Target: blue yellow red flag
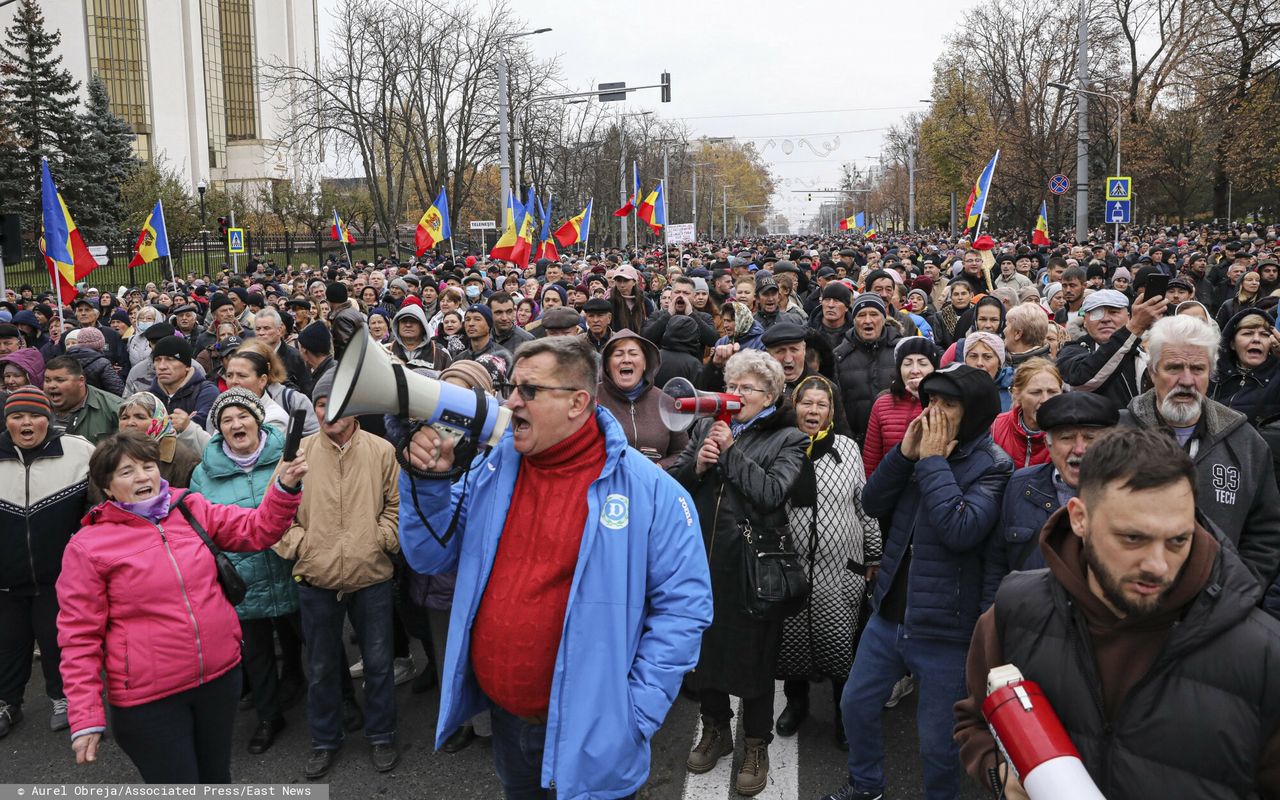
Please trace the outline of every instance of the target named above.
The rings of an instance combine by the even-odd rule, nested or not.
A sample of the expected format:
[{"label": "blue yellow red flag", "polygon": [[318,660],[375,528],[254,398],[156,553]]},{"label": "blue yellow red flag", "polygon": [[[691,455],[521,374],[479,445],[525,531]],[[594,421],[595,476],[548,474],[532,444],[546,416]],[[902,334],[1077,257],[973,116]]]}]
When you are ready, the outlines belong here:
[{"label": "blue yellow red flag", "polygon": [[431,206],[425,211],[418,224],[415,233],[416,256],[420,256],[440,242],[451,239],[451,227],[445,189],[442,187],[437,197]]},{"label": "blue yellow red flag", "polygon": [[1049,235],[1049,228],[1047,220],[1047,207],[1045,201],[1042,202],[1032,235],[1032,244],[1036,246],[1051,246],[1052,243]]},{"label": "blue yellow red flag", "polygon": [[505,216],[503,232],[491,250],[490,257],[497,260],[512,261],[515,247],[519,238],[516,222],[516,206],[520,204],[512,192],[509,191],[505,206]]},{"label": "blue yellow red flag", "polygon": [[588,237],[592,204],[590,200],[582,212],[566,221],[554,234],[556,241],[563,247],[567,247],[573,244],[586,241]]},{"label": "blue yellow red flag", "polygon": [[975,183],[968,200],[966,207],[966,233],[971,229],[979,228],[980,224],[990,192],[990,187],[1000,154],[998,149],[988,163]]},{"label": "blue yellow red flag", "polygon": [[162,201],[158,200],[143,226],[135,247],[135,252],[134,256],[127,266],[131,268],[152,262],[160,257],[169,255],[169,246],[162,205]]},{"label": "blue yellow red flag", "polygon": [[344,242],[348,244],[355,244],[356,240],[335,209],[333,210],[334,219],[334,224],[331,228],[331,239]]},{"label": "blue yellow red flag", "polygon": [[42,228],[40,247],[60,302],[70,302],[76,295],[75,284],[94,270],[98,265],[89,251],[66,205],[56,187],[49,170],[47,158],[42,160],[41,190]]},{"label": "blue yellow red flag", "polygon": [[638,219],[646,223],[655,234],[660,234],[662,227],[666,224],[665,213],[664,190],[663,184],[660,180],[657,186],[645,199],[641,204],[637,213]]}]

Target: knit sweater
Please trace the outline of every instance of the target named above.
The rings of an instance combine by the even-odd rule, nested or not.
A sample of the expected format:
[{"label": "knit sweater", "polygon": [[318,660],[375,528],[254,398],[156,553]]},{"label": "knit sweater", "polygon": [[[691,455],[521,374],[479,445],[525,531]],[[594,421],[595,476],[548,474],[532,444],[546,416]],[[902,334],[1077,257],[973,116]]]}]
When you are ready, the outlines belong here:
[{"label": "knit sweater", "polygon": [[471,662],[479,686],[494,704],[519,717],[546,717],[568,597],[576,566],[586,518],[588,487],[600,474],[606,459],[603,435],[594,415],[577,432],[541,453],[523,458],[494,562],[472,629]]}]

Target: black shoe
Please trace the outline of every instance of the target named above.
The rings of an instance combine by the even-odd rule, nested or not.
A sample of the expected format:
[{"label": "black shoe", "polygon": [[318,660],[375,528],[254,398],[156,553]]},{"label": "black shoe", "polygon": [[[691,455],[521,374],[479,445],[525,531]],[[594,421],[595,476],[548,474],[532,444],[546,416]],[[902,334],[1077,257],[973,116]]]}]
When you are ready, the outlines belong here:
[{"label": "black shoe", "polygon": [[349,733],[357,731],[364,727],[364,715],[358,703],[353,699],[344,699],[342,705],[342,721],[344,730]]},{"label": "black shoe", "polygon": [[272,746],[276,735],[284,729],[286,725],[285,720],[281,717],[271,721],[260,722],[248,744],[248,752],[255,755],[264,753]]},{"label": "black shoe", "polygon": [[400,757],[398,750],[394,744],[377,744],[372,746],[371,759],[375,770],[379,772],[387,772],[391,770],[398,764]]},{"label": "black shoe", "polygon": [[418,675],[412,680],[411,691],[415,694],[421,694],[427,692],[436,687],[438,682],[435,669],[433,664],[428,663]]},{"label": "black shoe", "polygon": [[467,747],[477,738],[472,725],[463,725],[446,739],[440,748],[444,752],[452,754],[459,752]]},{"label": "black shoe", "polygon": [[835,725],[834,742],[837,748],[848,753],[849,746],[841,717],[837,714]]},{"label": "black shoe", "polygon": [[851,784],[847,783],[837,791],[822,797],[821,800],[884,800],[885,796],[884,791],[874,792],[857,792]]},{"label": "black shoe", "polygon": [[10,704],[0,701],[0,738],[2,738],[10,732],[11,728],[21,722],[24,717],[21,706]]},{"label": "black shoe", "polygon": [[809,708],[807,703],[788,702],[776,721],[776,732],[779,736],[788,737],[795,735],[801,724],[808,716]]},{"label": "black shoe", "polygon": [[304,775],[307,780],[317,780],[327,775],[336,759],[337,750],[319,749],[312,749],[306,764]]}]

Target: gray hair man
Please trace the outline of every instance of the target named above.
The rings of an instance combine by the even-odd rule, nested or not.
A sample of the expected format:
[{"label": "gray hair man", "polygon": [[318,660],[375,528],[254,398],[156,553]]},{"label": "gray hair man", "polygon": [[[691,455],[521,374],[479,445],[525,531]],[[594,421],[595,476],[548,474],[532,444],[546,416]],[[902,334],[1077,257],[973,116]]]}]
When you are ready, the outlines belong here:
[{"label": "gray hair man", "polygon": [[1132,399],[1121,417],[1121,425],[1158,429],[1176,438],[1196,466],[1196,507],[1222,535],[1238,548],[1240,556],[1264,585],[1269,586],[1280,569],[1280,492],[1277,488],[1271,454],[1265,442],[1241,414],[1207,397],[1208,383],[1217,363],[1219,338],[1209,325],[1193,317],[1183,315],[1160,319],[1151,328],[1147,342],[1148,372],[1154,388]]}]

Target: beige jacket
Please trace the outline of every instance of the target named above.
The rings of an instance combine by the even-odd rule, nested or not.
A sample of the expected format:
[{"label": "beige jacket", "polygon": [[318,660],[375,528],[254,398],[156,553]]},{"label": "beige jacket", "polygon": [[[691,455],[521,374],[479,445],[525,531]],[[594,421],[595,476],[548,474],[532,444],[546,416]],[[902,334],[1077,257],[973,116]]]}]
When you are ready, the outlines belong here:
[{"label": "beige jacket", "polygon": [[349,593],[390,579],[394,571],[390,555],[398,552],[399,468],[391,443],[359,429],[342,450],[322,432],[303,438],[300,449],[306,456],[309,468],[296,520],[274,549],[284,558],[297,560],[292,574],[317,587]]}]

